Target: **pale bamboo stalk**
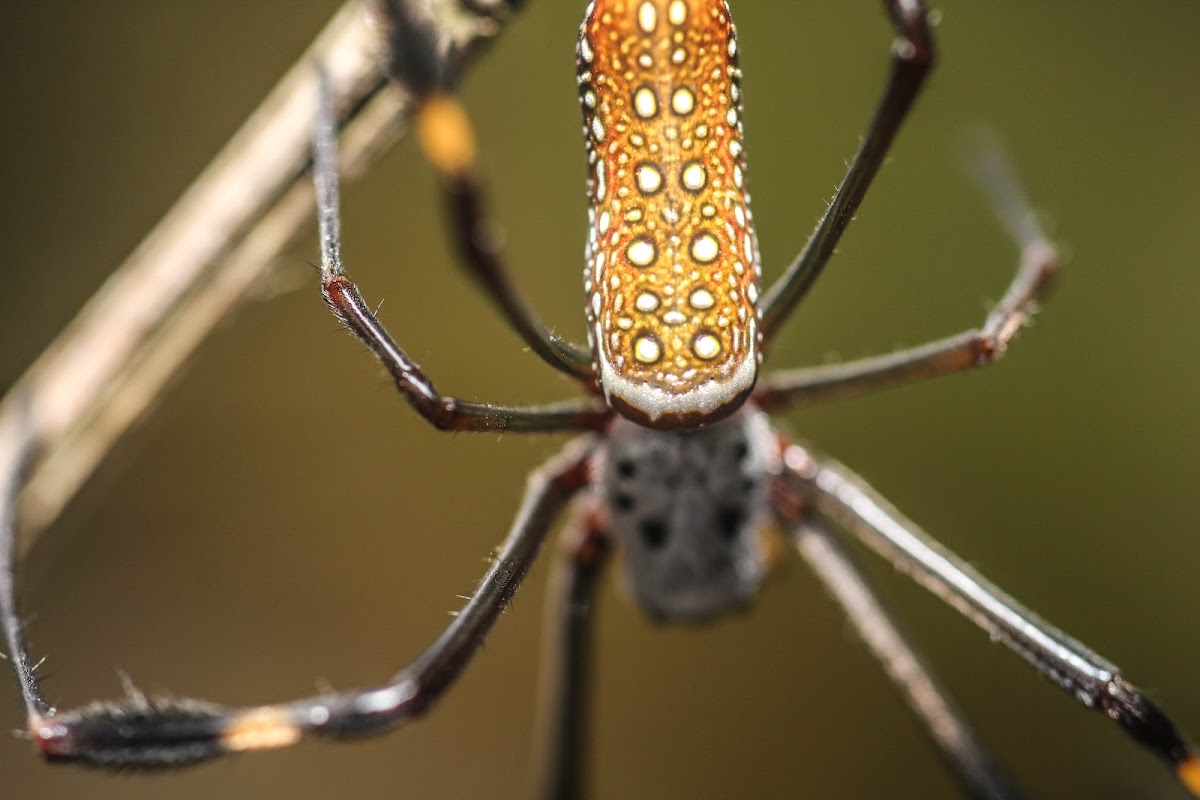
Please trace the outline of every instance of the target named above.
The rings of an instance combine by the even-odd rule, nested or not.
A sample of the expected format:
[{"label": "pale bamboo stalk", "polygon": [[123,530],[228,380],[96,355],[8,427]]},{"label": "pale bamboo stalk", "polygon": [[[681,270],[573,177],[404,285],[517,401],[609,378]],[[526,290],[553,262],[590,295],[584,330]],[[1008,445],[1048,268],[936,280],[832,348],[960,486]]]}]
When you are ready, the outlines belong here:
[{"label": "pale bamboo stalk", "polygon": [[[313,219],[313,194],[308,173],[311,128],[316,105],[316,63],[323,64],[338,108],[350,114],[341,141],[342,165],[347,177],[362,173],[402,133],[410,105],[407,95],[384,80],[381,67],[385,31],[375,0],[350,0],[337,12],[320,35],[183,196],[0,401],[0,475],[15,467],[24,440],[36,441],[40,453],[21,494],[22,546],[27,547],[57,516],[127,428],[142,415],[220,319],[226,319],[294,237]],[[454,2],[428,0],[455,51],[466,54],[500,30],[494,19],[453,11]]]}]

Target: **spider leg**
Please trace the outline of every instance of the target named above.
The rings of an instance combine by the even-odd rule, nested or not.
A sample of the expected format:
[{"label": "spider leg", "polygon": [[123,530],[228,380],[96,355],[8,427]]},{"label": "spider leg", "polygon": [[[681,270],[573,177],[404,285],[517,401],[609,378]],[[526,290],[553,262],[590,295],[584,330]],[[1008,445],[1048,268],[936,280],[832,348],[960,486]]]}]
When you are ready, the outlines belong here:
[{"label": "spider leg", "polygon": [[1002,356],[1011,340],[1027,324],[1057,271],[1057,253],[1038,223],[1000,146],[986,139],[973,142],[967,162],[995,212],[1020,249],[1019,267],[1006,291],[980,327],[941,340],[883,355],[833,365],[778,372],[766,377],[755,394],[755,400],[767,411],[778,411],[803,403],[851,396],[987,364]]},{"label": "spider leg", "polygon": [[436,26],[416,13],[407,0],[391,0],[385,4],[391,26],[389,70],[393,78],[416,97],[414,125],[423,153],[442,179],[454,241],[467,270],[526,344],[549,365],[594,387],[591,351],[554,334],[539,318],[516,287],[505,265],[496,226],[487,210],[483,184],[476,161],[474,135],[468,115],[452,92],[458,76],[447,73],[445,55],[440,53]]},{"label": "spider leg", "polygon": [[62,713],[47,705],[37,685],[17,617],[12,583],[14,554],[12,484],[0,513],[0,549],[7,559],[0,563],[0,605],[10,658],[25,697],[29,732],[42,753],[48,760],[77,762],[104,768],[155,768],[186,764],[228,753],[290,746],[307,737],[341,738],[378,732],[398,726],[426,712],[461,673],[521,584],[552,524],[573,497],[588,484],[593,438],[577,439],[531,475],[524,498],[508,536],[475,593],[447,629],[423,654],[388,682],[372,689],[319,696],[283,704],[235,709],[189,699],[149,698],[137,693],[121,702],[98,702]]},{"label": "spider leg", "polygon": [[859,636],[884,669],[955,776],[969,796],[983,800],[1018,800],[1023,796],[986,750],[945,688],[919,653],[914,650],[905,634],[877,595],[839,537],[823,525],[805,517],[789,519],[781,516],[781,522],[801,555],[844,611]]},{"label": "spider leg", "polygon": [[538,796],[546,800],[570,800],[584,795],[587,782],[586,738],[589,729],[588,692],[590,657],[594,623],[593,604],[600,576],[611,555],[612,545],[598,508],[591,508],[565,531],[561,555],[554,565],[547,602],[541,683],[539,731],[540,748],[536,776],[540,782]]},{"label": "spider leg", "polygon": [[[0,466],[0,625],[3,629],[5,653],[0,652],[0,661],[8,660],[17,679],[27,717],[43,716],[53,712],[42,691],[36,672],[38,666],[31,658],[16,600],[17,520],[18,497],[38,454],[34,434],[41,428],[33,422],[30,396],[21,393],[12,400],[16,413],[7,416],[6,422],[15,428],[11,433],[16,446],[4,452],[12,460]],[[0,439],[9,438],[0,434]]]},{"label": "spider leg", "polygon": [[1191,794],[1200,797],[1200,759],[1173,723],[1142,691],[1125,680],[1113,664],[1032,613],[931,538],[858,477],[837,463],[817,461],[804,447],[793,444],[784,449],[785,479],[818,515],[836,523],[987,632],[993,641],[1002,643],[1086,707],[1101,711],[1146,749],[1167,763]]},{"label": "spider leg", "polygon": [[333,312],[377,357],[392,376],[399,391],[416,411],[441,430],[472,431],[550,431],[599,428],[609,414],[596,400],[585,399],[538,407],[510,407],[473,403],[441,395],[421,369],[394,341],[362,298],[357,288],[343,273],[340,251],[336,141],[336,123],[327,79],[320,69],[318,112],[313,134],[314,169],[322,259],[321,276],[323,297]]},{"label": "spider leg", "polygon": [[934,48],[926,10],[921,0],[884,0],[884,5],[899,35],[892,45],[892,68],[890,78],[862,140],[834,197],[807,243],[782,276],[765,295],[762,302],[761,330],[764,342],[769,344],[795,307],[806,294],[826,264],[884,160],[898,130],[915,99],[933,62]]}]

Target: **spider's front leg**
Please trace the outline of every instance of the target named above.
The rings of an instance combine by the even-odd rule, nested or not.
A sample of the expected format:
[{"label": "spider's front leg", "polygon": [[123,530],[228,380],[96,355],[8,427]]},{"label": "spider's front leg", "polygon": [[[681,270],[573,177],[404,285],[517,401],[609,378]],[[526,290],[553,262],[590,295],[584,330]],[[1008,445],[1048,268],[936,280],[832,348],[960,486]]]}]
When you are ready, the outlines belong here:
[{"label": "spider's front leg", "polygon": [[[868,577],[849,552],[840,533],[814,517],[811,494],[792,473],[785,471],[783,479],[773,482],[770,498],[772,509],[779,526],[843,612],[870,653],[874,656],[966,794],[978,800],[1019,800],[1024,796],[994,759],[924,657],[917,650],[895,616],[877,594]],[[780,436],[779,449],[786,453],[790,443]]]},{"label": "spider's front leg", "polygon": [[527,491],[507,539],[473,596],[446,630],[424,653],[387,683],[370,689],[318,696],[282,704],[235,709],[189,699],[151,698],[136,694],[121,701],[97,702],[75,710],[58,712],[45,699],[31,666],[33,662],[21,631],[14,593],[15,551],[15,478],[5,488],[0,504],[0,607],[9,656],[25,701],[28,730],[45,758],[114,769],[171,767],[191,763],[225,754],[290,746],[307,737],[343,738],[391,729],[427,711],[462,672],[522,582],[555,520],[575,495],[589,484],[594,439],[586,437],[575,440],[530,476]]},{"label": "spider's front leg", "polygon": [[1142,746],[1165,762],[1192,794],[1200,798],[1200,759],[1172,721],[1146,694],[1123,678],[1115,666],[1078,641],[1055,628],[998,588],[901,514],[863,480],[839,464],[819,460],[798,444],[784,448],[784,479],[790,490],[820,517],[836,523],[987,632],[993,640],[1002,643],[1086,707],[1102,712]]},{"label": "spider's front leg", "polygon": [[576,517],[563,533],[561,550],[551,576],[544,626],[543,656],[539,696],[539,761],[535,777],[539,782],[537,796],[545,800],[570,800],[584,795],[587,782],[586,738],[589,731],[588,692],[591,647],[595,623],[593,607],[599,580],[612,554],[613,545],[607,526],[607,514],[594,495],[582,498]]}]

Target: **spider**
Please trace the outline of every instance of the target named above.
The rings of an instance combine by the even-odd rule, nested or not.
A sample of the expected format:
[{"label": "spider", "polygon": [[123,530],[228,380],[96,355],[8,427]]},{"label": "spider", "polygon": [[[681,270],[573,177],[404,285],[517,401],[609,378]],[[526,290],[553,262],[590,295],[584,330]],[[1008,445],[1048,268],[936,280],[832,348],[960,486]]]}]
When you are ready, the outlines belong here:
[{"label": "spider", "polygon": [[[307,736],[344,736],[389,728],[425,710],[457,676],[513,594],[555,518],[575,502],[565,542],[574,563],[564,585],[561,662],[546,792],[560,797],[579,792],[582,757],[584,668],[590,594],[612,544],[624,550],[634,598],[647,614],[667,622],[700,622],[745,606],[756,594],[765,569],[755,534],[765,515],[773,516],[848,612],[969,789],[980,796],[1014,796],[935,681],[905,643],[842,550],[834,525],[857,535],[1091,707],[1100,708],[1171,765],[1194,792],[1198,782],[1194,754],[1159,710],[1103,660],[1032,615],[935,544],[847,470],[771,429],[764,414],[797,402],[853,393],[990,362],[1024,323],[1054,270],[1053,250],[1002,173],[992,169],[991,184],[1022,252],[1019,272],[980,330],[876,359],[758,378],[759,363],[781,325],[817,277],[873,178],[933,59],[933,43],[920,2],[884,3],[899,33],[890,81],[848,175],[810,242],[774,288],[757,298],[758,259],[744,178],[736,43],[725,2],[603,0],[589,7],[579,46],[581,93],[589,151],[591,230],[587,263],[590,353],[562,340],[542,326],[511,285],[487,229],[468,126],[450,91],[455,76],[442,73],[430,29],[396,4],[392,70],[422,98],[417,123],[427,156],[446,181],[465,262],[531,348],[550,364],[579,380],[593,397],[583,402],[528,409],[466,403],[443,396],[392,340],[340,268],[333,112],[325,96],[315,137],[325,298],[338,316],[384,363],[415,410],[442,429],[505,431],[590,430],[535,473],[509,539],[472,599],[437,643],[393,681],[369,691],[326,695],[285,705],[233,710],[195,701],[142,698],[54,713],[37,687],[10,598],[6,598],[4,625],[37,745],[50,758],[113,767],[179,765],[224,753],[285,746]],[[709,92],[686,77],[707,75],[716,66]],[[618,52],[629,61],[618,72],[604,71]]]}]

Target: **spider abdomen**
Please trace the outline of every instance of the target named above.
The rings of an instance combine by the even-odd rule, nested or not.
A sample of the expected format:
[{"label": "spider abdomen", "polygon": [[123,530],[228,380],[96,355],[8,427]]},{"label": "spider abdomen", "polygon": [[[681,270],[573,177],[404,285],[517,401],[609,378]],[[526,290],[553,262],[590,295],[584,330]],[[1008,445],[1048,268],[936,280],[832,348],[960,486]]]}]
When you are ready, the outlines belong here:
[{"label": "spider abdomen", "polygon": [[627,418],[661,430],[697,427],[734,411],[752,389],[760,360],[757,318],[759,258],[747,191],[735,30],[725,0],[594,0],[581,28],[578,50],[579,80],[589,163],[590,228],[586,272],[589,334],[600,382],[610,403]]}]

